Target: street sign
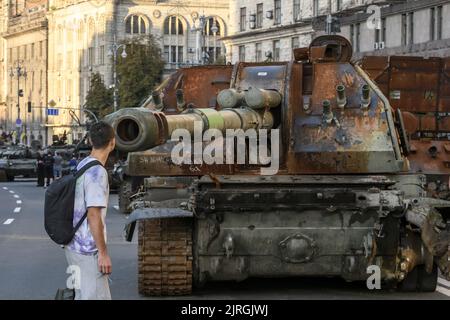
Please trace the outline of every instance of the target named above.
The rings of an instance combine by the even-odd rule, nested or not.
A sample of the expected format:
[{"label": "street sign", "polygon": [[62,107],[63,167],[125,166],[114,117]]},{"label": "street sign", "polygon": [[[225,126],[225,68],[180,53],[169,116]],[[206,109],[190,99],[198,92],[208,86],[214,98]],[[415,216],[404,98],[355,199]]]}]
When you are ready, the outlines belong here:
[{"label": "street sign", "polygon": [[16,127],[18,127],[18,128],[22,126],[22,121],[19,117],[16,121]]},{"label": "street sign", "polygon": [[58,116],[59,114],[59,110],[57,109],[49,108],[47,111],[47,115],[52,116]]}]

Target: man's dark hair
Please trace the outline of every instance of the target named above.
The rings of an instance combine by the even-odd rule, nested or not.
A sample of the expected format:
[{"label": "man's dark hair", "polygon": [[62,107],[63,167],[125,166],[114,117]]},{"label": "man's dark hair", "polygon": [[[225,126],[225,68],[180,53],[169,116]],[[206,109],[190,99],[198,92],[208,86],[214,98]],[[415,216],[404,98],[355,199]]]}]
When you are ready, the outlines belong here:
[{"label": "man's dark hair", "polygon": [[91,126],[89,132],[89,139],[94,149],[102,149],[106,147],[115,136],[114,129],[107,123],[103,121],[99,121]]}]

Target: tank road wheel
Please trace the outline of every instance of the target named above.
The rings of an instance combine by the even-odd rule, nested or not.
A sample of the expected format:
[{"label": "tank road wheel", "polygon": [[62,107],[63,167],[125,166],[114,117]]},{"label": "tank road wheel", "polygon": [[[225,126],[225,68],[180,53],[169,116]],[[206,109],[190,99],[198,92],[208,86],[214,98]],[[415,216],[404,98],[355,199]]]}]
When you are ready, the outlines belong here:
[{"label": "tank road wheel", "polygon": [[173,218],[168,219],[140,220],[139,225],[138,252],[138,283],[139,293],[143,295],[157,296],[166,295],[189,295],[192,291],[192,220],[188,218]]},{"label": "tank road wheel", "polygon": [[398,288],[400,291],[405,292],[412,292],[417,290],[418,282],[418,267],[415,267],[412,271],[407,274],[405,279],[401,282],[399,283]]},{"label": "tank road wheel", "polygon": [[433,268],[431,273],[427,273],[425,266],[426,265],[421,265],[417,267],[418,269],[418,287],[419,291],[424,292],[433,292],[436,290],[438,281],[438,268],[436,264],[435,265],[434,263]]},{"label": "tank road wheel", "polygon": [[127,179],[123,180],[119,187],[118,201],[120,213],[127,214],[131,213],[131,209],[129,208],[130,202],[131,204],[130,198],[133,194],[131,181]]}]

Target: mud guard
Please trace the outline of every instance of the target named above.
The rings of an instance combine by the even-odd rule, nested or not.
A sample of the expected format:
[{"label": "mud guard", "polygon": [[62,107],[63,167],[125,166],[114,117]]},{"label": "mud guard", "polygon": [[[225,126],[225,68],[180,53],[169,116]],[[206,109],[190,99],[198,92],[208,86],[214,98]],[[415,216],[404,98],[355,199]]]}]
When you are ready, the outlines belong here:
[{"label": "mud guard", "polygon": [[137,220],[161,219],[172,218],[193,218],[193,212],[186,210],[178,208],[138,208],[133,211],[128,218],[128,221],[125,227],[125,235],[126,241],[131,242],[132,240]]}]

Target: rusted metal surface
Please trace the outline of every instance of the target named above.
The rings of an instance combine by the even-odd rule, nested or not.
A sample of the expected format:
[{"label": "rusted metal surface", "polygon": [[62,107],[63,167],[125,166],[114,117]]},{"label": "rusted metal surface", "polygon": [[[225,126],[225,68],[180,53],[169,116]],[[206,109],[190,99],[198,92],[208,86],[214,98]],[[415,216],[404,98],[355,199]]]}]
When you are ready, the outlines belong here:
[{"label": "rusted metal surface", "polygon": [[321,36],[314,39],[311,43],[309,50],[309,61],[314,62],[350,62],[352,55],[352,51],[353,51],[351,43],[345,38],[340,36]]},{"label": "rusted metal surface", "polygon": [[436,58],[424,59],[420,57],[382,57],[370,56],[362,59],[362,67],[376,81],[380,88],[389,99],[393,107],[402,111],[402,115],[411,146],[411,152],[408,157],[412,172],[427,174],[428,179],[427,189],[432,196],[449,198],[450,158],[449,146],[450,134],[450,58]]},{"label": "rusted metal surface", "polygon": [[[216,99],[218,93],[224,89],[229,88],[230,84],[231,74],[234,67],[228,66],[202,66],[186,68],[181,68],[174,73],[156,90],[161,92],[163,107],[162,111],[167,114],[175,114],[181,112],[177,108],[177,100],[176,93],[179,89],[183,90],[185,102],[192,104],[197,107],[206,108],[219,108]],[[150,100],[146,106],[155,109]]]},{"label": "rusted metal surface", "polygon": [[368,56],[363,58],[361,66],[374,80],[389,99],[393,108],[399,108],[404,112],[408,112],[414,115],[416,119],[408,115],[407,127],[409,121],[421,123],[415,127],[409,127],[412,137],[426,137],[436,139],[450,139],[450,58],[432,58],[426,59],[419,57],[401,57],[397,56],[385,57]]}]

